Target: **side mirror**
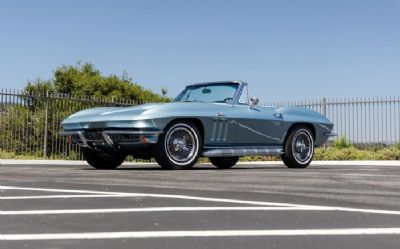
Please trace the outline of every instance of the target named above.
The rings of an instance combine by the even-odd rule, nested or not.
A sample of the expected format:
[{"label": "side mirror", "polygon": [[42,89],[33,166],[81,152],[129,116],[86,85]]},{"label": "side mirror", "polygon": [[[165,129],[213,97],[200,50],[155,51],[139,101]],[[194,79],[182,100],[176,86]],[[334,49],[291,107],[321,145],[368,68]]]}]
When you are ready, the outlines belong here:
[{"label": "side mirror", "polygon": [[259,103],[259,99],[256,97],[252,97],[250,100],[250,108],[252,108],[258,104]]}]

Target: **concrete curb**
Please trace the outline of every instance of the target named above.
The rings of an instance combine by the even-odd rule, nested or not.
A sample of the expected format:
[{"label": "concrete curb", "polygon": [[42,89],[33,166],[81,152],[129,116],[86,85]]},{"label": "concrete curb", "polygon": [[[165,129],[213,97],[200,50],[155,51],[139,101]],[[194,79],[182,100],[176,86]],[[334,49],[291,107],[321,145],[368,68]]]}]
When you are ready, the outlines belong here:
[{"label": "concrete curb", "polygon": [[[67,165],[76,166],[89,165],[84,161],[62,160],[24,160],[4,159],[0,159],[0,165],[17,165],[21,164],[30,165]],[[366,166],[400,166],[400,161],[313,161],[311,165],[328,165],[326,166],[332,165],[347,166],[351,165]],[[239,162],[238,165],[283,165],[282,161],[255,161],[253,162]],[[155,163],[142,162],[144,163],[130,162],[126,162],[122,165],[132,166],[137,165],[153,164]]]}]

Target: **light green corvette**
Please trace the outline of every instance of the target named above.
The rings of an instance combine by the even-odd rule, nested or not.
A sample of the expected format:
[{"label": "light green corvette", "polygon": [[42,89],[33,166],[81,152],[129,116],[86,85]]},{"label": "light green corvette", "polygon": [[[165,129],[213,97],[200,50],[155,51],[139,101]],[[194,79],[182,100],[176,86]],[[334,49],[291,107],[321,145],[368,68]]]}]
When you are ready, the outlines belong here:
[{"label": "light green corvette", "polygon": [[137,158],[154,158],[164,169],[187,169],[192,167],[201,156],[209,157],[211,162],[219,168],[226,169],[235,165],[240,156],[259,155],[280,155],[284,163],[290,168],[306,168],[312,160],[315,146],[321,146],[332,134],[333,124],[326,118],[317,112],[297,107],[283,107],[279,108],[258,106],[258,98],[249,99],[247,83],[236,81],[226,81],[224,82],[212,82],[189,85],[170,103],[153,103],[130,107],[116,107],[87,109],[76,113],[70,116],[61,123],[64,131],[59,134],[71,136],[73,142],[81,146],[85,158],[89,164],[98,169],[113,169],[121,165],[127,155],[132,155]]}]

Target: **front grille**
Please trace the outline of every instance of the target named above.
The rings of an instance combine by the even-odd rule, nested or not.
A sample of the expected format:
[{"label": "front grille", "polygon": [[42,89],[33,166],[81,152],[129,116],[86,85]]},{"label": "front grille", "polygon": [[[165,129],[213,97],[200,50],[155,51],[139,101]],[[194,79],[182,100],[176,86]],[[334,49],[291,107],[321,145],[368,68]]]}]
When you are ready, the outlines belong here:
[{"label": "front grille", "polygon": [[78,131],[75,133],[70,134],[74,143],[82,146],[86,146],[90,147],[103,146],[107,145],[112,146],[120,144],[123,145],[130,145],[141,144],[156,143],[157,141],[158,134],[147,133],[143,134],[132,134],[129,132],[135,132],[130,130],[125,131],[123,130],[112,130],[110,131],[97,129],[95,130]]},{"label": "front grille", "polygon": [[136,143],[140,142],[140,135],[134,134],[111,134],[109,135],[112,141],[117,142],[132,142]]},{"label": "front grille", "polygon": [[101,140],[105,140],[104,139],[101,132],[85,132],[84,134],[85,138],[89,141]]}]

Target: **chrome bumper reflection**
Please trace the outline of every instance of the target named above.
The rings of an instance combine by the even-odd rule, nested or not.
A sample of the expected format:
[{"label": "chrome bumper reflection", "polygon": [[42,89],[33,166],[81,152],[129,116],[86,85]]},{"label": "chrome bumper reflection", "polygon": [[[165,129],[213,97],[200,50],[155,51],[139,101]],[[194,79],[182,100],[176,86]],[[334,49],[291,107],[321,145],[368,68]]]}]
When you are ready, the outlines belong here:
[{"label": "chrome bumper reflection", "polygon": [[106,130],[104,131],[65,131],[59,132],[59,135],[66,136],[71,136],[75,143],[82,147],[90,147],[98,145],[102,145],[106,144],[112,147],[119,145],[132,145],[155,144],[158,140],[158,136],[164,131],[135,131],[113,130]]},{"label": "chrome bumper reflection", "polygon": [[333,137],[338,135],[335,133],[324,133],[324,135],[328,137]]}]

